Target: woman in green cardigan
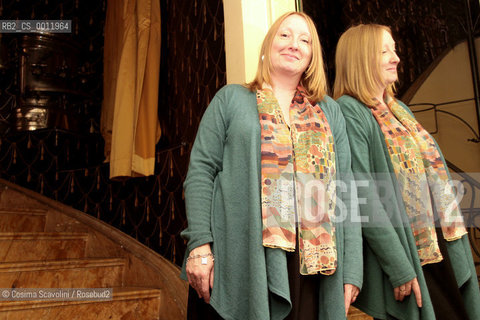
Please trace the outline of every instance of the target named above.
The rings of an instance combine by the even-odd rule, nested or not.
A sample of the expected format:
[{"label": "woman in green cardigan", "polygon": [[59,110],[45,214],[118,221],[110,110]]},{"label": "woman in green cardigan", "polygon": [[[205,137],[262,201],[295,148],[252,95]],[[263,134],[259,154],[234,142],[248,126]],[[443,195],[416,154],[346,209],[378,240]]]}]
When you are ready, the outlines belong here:
[{"label": "woman in green cardigan", "polygon": [[394,98],[394,84],[397,79],[397,68],[399,61],[390,29],[385,26],[371,24],[352,27],[342,35],[337,45],[334,95],[344,114],[352,155],[352,168],[357,181],[358,196],[363,225],[365,271],[363,288],[355,304],[360,309],[378,319],[400,319],[404,320],[427,319],[480,319],[480,298],[477,279],[466,231],[444,159],[435,141],[415,119],[409,109],[400,101]]},{"label": "woman in green cardigan", "polygon": [[304,13],[292,12],[280,17],[269,30],[262,45],[256,79],[248,85],[227,85],[217,92],[202,118],[191,153],[188,173],[184,184],[188,226],[182,233],[188,244],[182,274],[190,283],[188,310],[188,319],[316,319],[345,319],[351,302],[355,300],[363,279],[361,228],[359,224],[350,223],[350,188],[351,173],[350,154],[343,117],[337,103],[327,96],[326,80],[320,44],[313,21]]}]

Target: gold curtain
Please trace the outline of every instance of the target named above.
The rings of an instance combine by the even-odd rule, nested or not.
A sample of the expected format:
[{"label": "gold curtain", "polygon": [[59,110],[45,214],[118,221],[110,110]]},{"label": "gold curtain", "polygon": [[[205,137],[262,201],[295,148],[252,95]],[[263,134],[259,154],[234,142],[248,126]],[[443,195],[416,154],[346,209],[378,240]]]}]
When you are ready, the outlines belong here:
[{"label": "gold curtain", "polygon": [[161,134],[161,130],[158,118],[158,97],[161,37],[160,30],[160,0],[109,0],[107,4],[107,11],[105,27],[104,60],[104,97],[101,118],[101,131],[105,141],[105,151],[106,161],[110,163],[110,178],[117,178],[135,176],[145,176],[154,174],[155,154],[155,146]]}]

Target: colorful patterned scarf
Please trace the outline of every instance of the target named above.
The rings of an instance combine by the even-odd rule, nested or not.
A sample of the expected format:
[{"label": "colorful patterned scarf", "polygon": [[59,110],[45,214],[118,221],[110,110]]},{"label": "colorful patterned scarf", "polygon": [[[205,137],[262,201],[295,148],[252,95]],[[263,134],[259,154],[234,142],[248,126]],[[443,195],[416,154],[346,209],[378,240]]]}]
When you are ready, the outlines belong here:
[{"label": "colorful patterned scarf", "polygon": [[261,132],[261,173],[263,240],[263,245],[267,247],[280,248],[287,251],[295,251],[297,227],[298,221],[298,240],[300,260],[300,273],[304,275],[319,273],[329,275],[334,273],[337,265],[335,229],[333,222],[336,204],[335,163],[335,156],[333,136],[326,118],[319,105],[312,106],[306,97],[305,91],[302,87],[298,87],[290,107],[290,131],[284,120],[282,112],[271,88],[266,87],[256,92]]},{"label": "colorful patterned scarf", "polygon": [[467,233],[455,194],[450,183],[448,174],[434,140],[422,126],[417,122],[415,118],[394,99],[387,97],[388,108],[385,104],[379,104],[371,108],[374,116],[384,134],[386,143],[397,179],[399,183],[406,210],[415,239],[421,265],[438,262],[443,259],[439,249],[435,228],[434,216],[432,202],[437,212],[444,238],[449,242],[460,238]]}]

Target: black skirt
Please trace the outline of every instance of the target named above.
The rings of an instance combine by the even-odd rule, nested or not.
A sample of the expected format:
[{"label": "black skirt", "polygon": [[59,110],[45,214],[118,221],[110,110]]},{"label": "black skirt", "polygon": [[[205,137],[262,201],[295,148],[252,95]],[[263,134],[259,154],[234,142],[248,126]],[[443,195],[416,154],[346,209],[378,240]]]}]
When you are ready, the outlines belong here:
[{"label": "black skirt", "polygon": [[436,228],[438,242],[443,259],[440,263],[428,264],[422,267],[426,282],[437,320],[464,320],[469,319],[466,310],[464,302],[461,294],[462,288],[458,288],[454,273],[448,253],[446,245],[446,241],[443,236],[442,232],[440,228]]},{"label": "black skirt", "polygon": [[298,245],[295,251],[287,254],[287,265],[291,300],[292,304],[292,309],[289,315],[284,320],[318,320],[319,312],[319,275],[300,275],[300,265]]},{"label": "black skirt", "polygon": [[206,303],[204,300],[199,298],[197,292],[189,285],[188,299],[187,310],[187,320],[220,320],[222,319],[211,305]]}]

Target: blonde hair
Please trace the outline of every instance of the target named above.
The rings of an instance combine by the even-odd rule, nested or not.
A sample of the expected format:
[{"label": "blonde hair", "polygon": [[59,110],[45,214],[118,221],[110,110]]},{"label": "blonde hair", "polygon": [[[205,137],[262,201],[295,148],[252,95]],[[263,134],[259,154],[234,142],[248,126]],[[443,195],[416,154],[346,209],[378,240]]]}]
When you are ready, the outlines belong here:
[{"label": "blonde hair", "polygon": [[[337,44],[335,60],[336,68],[336,72],[333,97],[336,99],[345,94],[352,96],[369,106],[374,105],[378,102],[374,98],[378,92],[378,88],[385,86],[385,80],[380,68],[383,36],[383,31],[388,31],[391,35],[391,29],[387,26],[375,24],[361,24],[350,28],[342,34]],[[386,94],[393,97],[395,89],[394,84],[388,84],[386,87]]]},{"label": "blonde hair", "polygon": [[312,57],[310,63],[305,72],[301,75],[300,83],[306,90],[308,95],[308,99],[315,102],[322,100],[327,93],[328,89],[322,54],[322,49],[316,28],[312,19],[306,14],[302,12],[288,12],[279,17],[272,25],[268,31],[263,41],[260,52],[257,71],[256,75],[254,80],[245,86],[253,91],[260,89],[264,83],[271,85],[271,77],[272,67],[270,51],[274,39],[281,25],[285,19],[292,15],[298,15],[304,18],[307,24],[311,37]]}]

